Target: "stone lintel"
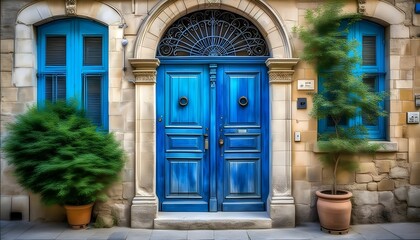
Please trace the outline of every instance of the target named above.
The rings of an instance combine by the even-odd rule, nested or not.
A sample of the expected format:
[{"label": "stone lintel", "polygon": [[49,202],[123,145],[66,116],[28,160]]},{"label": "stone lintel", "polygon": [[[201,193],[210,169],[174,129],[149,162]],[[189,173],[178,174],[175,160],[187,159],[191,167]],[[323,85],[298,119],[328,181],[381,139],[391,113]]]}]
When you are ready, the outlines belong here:
[{"label": "stone lintel", "polygon": [[132,202],[131,211],[131,228],[154,228],[154,220],[157,216],[158,210],[158,200],[156,196],[135,196]]}]

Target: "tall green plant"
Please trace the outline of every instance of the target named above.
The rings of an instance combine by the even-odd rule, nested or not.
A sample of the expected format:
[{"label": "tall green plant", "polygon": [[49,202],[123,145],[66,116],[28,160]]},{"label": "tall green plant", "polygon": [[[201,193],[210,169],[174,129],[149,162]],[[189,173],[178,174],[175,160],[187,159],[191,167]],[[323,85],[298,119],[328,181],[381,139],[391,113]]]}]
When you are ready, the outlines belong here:
[{"label": "tall green plant", "polygon": [[335,131],[319,135],[318,144],[320,150],[327,153],[321,159],[325,165],[333,168],[333,180],[332,193],[337,195],[337,171],[342,170],[352,171],[356,169],[357,163],[353,161],[351,155],[360,152],[375,152],[381,145],[368,143],[367,130],[363,125],[345,126],[342,123],[363,113],[364,118],[369,121],[375,119],[379,116],[385,116],[386,112],[381,109],[380,104],[384,97],[385,93],[377,93],[370,91],[369,86],[362,81],[363,76],[355,74],[355,70],[360,61],[356,51],[357,41],[348,41],[344,36],[352,24],[361,18],[356,14],[344,14],[342,10],[343,6],[343,1],[328,1],[316,9],[307,11],[305,16],[307,27],[300,27],[295,29],[304,44],[302,59],[314,65],[320,79],[323,79],[323,92],[314,93],[313,98],[314,105],[310,115],[317,119],[332,119]]},{"label": "tall green plant", "polygon": [[4,143],[4,149],[8,162],[15,167],[15,174],[19,183],[25,188],[35,193],[39,193],[43,202],[47,204],[55,204],[80,205],[87,204],[106,197],[103,190],[117,180],[124,163],[124,153],[112,134],[97,131],[96,127],[85,117],[83,112],[78,110],[75,103],[58,102],[54,104],[48,104],[43,108],[33,107],[23,115],[18,116],[16,122],[8,126],[8,135]]}]

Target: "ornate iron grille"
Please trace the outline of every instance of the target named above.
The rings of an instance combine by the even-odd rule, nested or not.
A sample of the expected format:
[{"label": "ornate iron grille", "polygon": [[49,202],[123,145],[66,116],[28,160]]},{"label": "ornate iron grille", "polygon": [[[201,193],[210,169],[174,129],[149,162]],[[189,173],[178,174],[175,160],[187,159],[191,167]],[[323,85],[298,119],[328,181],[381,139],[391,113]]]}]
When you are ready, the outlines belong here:
[{"label": "ornate iron grille", "polygon": [[257,28],[248,20],[236,14],[230,12],[218,10],[206,10],[195,12],[185,16],[176,21],[165,33],[158,46],[157,55],[160,56],[268,56],[269,54],[266,42]]}]

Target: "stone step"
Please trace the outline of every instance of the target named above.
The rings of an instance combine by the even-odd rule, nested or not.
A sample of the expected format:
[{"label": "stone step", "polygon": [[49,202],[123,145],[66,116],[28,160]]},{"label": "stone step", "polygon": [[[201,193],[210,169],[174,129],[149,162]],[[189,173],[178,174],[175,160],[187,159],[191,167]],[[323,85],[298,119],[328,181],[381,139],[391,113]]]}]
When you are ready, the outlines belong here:
[{"label": "stone step", "polygon": [[157,217],[154,221],[154,229],[176,229],[180,230],[201,229],[210,229],[214,230],[219,229],[267,229],[272,227],[272,221],[266,212],[159,212]]}]

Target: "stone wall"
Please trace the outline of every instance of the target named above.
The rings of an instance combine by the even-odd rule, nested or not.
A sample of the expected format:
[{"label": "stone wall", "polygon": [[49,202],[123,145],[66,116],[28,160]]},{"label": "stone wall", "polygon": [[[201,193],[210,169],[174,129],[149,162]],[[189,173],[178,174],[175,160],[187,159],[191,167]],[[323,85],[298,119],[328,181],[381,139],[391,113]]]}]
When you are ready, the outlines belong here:
[{"label": "stone wall", "polygon": [[[134,137],[135,133],[134,112],[134,86],[129,80],[134,78],[129,65],[127,72],[123,71],[124,64],[128,58],[133,56],[136,32],[144,15],[150,8],[142,6],[140,11],[132,8],[132,1],[110,1],[106,4],[96,1],[77,1],[76,15],[81,17],[90,18],[108,25],[109,35],[109,67],[108,71],[109,83],[109,128],[116,136],[127,153],[127,160],[119,181],[108,191],[109,201],[95,205],[95,215],[110,224],[117,218],[119,224],[127,226],[130,221],[130,210],[134,189]],[[14,1],[6,0],[1,2],[1,108],[1,139],[7,136],[6,125],[14,120],[17,115],[25,112],[28,107],[36,104],[36,75],[37,69],[36,46],[36,28],[38,24],[50,21],[59,18],[66,17],[65,1]],[[64,220],[65,215],[63,209],[58,206],[47,207],[40,202],[39,196],[26,191],[17,184],[13,175],[13,168],[6,163],[3,152],[1,158],[1,206],[2,212],[1,219],[10,219],[10,211],[23,211],[25,219],[35,220],[58,221]],[[124,49],[121,44],[122,37],[129,39],[129,45]],[[126,25],[123,24],[121,14],[131,21]],[[26,205],[17,209],[13,206],[20,206]],[[152,5],[150,0],[146,5]]]},{"label": "stone wall", "polygon": [[[412,221],[420,221],[420,162],[419,145],[420,129],[420,124],[406,124],[406,112],[419,112],[414,103],[414,93],[420,93],[420,49],[419,45],[420,15],[414,13],[414,4],[409,1],[387,1],[397,6],[398,11],[390,9],[390,5],[380,1],[367,1],[363,6],[347,5],[345,10],[354,12],[358,8],[363,7],[365,15],[369,16],[371,20],[384,24],[386,31],[386,39],[387,71],[386,78],[389,83],[390,96],[389,117],[389,141],[383,141],[387,149],[372,155],[357,155],[352,157],[359,163],[359,169],[354,173],[339,173],[338,178],[339,188],[353,191],[353,204],[352,223],[366,223]],[[307,91],[298,91],[296,80],[293,89],[293,102],[299,97],[308,97],[308,110],[293,109],[293,131],[300,131],[302,141],[293,143],[293,188],[296,205],[298,222],[317,221],[316,202],[315,191],[322,189],[330,189],[332,181],[332,170],[324,168],[319,160],[321,153],[317,152],[316,144],[317,134],[317,121],[310,118],[308,114],[312,106],[312,101]],[[304,79],[317,79],[317,75],[311,66],[301,62],[296,71],[295,80]],[[299,10],[299,25],[304,25],[304,16],[306,9],[315,7],[316,4],[297,0],[297,6]],[[299,39],[293,39],[298,55],[302,48]],[[385,13],[389,13],[395,11],[391,20],[385,17]]]}]

